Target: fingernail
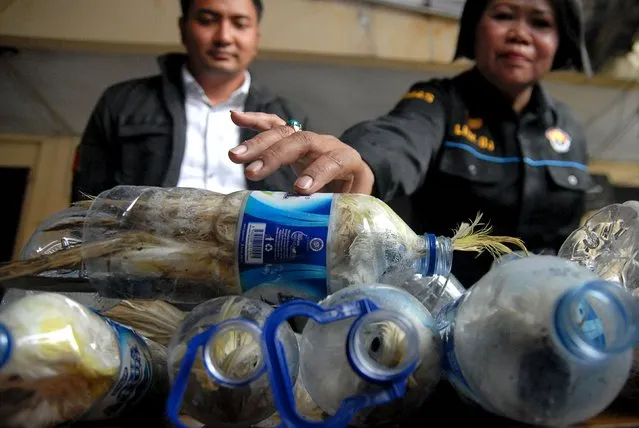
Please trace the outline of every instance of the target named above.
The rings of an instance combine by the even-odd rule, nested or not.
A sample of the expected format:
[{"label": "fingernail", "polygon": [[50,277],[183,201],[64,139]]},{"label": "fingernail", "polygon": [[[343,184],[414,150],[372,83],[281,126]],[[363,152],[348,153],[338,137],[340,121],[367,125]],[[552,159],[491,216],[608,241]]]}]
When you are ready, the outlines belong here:
[{"label": "fingernail", "polygon": [[230,150],[233,153],[238,155],[241,154],[245,153],[248,149],[246,145],[240,144],[242,145],[239,145]]},{"label": "fingernail", "polygon": [[250,172],[258,172],[263,166],[264,165],[262,160],[257,160],[253,162],[245,169],[252,171]]},{"label": "fingernail", "polygon": [[297,180],[296,185],[300,188],[305,190],[310,188],[313,184],[313,179],[309,176],[305,176],[301,177]]}]

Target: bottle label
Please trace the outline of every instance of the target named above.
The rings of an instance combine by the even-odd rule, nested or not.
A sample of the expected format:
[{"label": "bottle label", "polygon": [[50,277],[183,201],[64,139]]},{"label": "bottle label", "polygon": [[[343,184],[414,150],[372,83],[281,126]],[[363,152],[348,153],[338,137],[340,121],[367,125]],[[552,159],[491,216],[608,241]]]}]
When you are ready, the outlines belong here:
[{"label": "bottle label", "polygon": [[443,343],[444,355],[442,363],[442,368],[447,378],[461,396],[472,403],[479,404],[477,397],[471,389],[464,376],[460,365],[456,355],[454,339],[454,334],[455,320],[459,306],[463,303],[465,295],[449,303],[442,308],[437,316],[437,326]]},{"label": "bottle label", "polygon": [[298,298],[319,301],[328,295],[327,251],[330,216],[333,199],[333,194],[316,194],[309,196],[302,196],[281,192],[251,192],[246,201],[238,229],[237,251],[240,282],[243,292],[252,297],[260,298],[272,304],[277,305],[291,299]]},{"label": "bottle label", "polygon": [[130,328],[103,317],[116,334],[119,345],[121,366],[119,375],[111,389],[93,406],[87,414],[81,418],[85,421],[93,421],[111,419],[122,415],[138,403],[150,389],[152,381],[152,358],[149,350],[143,339]]}]

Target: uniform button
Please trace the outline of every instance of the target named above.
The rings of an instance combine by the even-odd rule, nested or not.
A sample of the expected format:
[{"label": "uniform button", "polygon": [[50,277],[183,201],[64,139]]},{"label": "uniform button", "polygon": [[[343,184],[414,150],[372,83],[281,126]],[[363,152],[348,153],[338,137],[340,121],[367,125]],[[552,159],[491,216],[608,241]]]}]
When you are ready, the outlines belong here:
[{"label": "uniform button", "polygon": [[477,173],[477,169],[476,165],[472,164],[468,166],[468,170],[471,175],[475,176]]},{"label": "uniform button", "polygon": [[569,184],[573,186],[577,185],[578,183],[578,178],[573,175],[569,175],[567,179]]}]

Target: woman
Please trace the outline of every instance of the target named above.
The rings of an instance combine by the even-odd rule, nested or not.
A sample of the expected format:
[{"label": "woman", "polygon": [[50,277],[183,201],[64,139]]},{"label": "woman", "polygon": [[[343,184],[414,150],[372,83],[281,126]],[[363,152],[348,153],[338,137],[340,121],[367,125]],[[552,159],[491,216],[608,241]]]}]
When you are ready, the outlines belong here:
[{"label": "woman", "polygon": [[[494,227],[494,233],[521,237],[532,252],[556,251],[568,234],[577,227],[582,214],[586,191],[591,184],[587,166],[586,142],[582,128],[568,107],[550,97],[538,82],[551,70],[572,67],[591,75],[589,60],[584,47],[584,25],[578,0],[475,0],[467,2],[462,17],[456,57],[464,56],[476,60],[473,68],[451,79],[436,79],[415,84],[387,115],[356,125],[345,132],[340,139],[297,130],[278,117],[257,113],[231,113],[236,124],[265,131],[232,150],[229,157],[237,163],[249,163],[245,173],[250,180],[260,180],[284,165],[292,165],[298,174],[295,191],[306,195],[320,190],[371,193],[385,201],[408,195],[420,221],[415,231],[449,235],[452,229],[481,211]],[[488,255],[477,258],[458,254],[452,271],[466,287],[472,285],[490,267],[491,259]]]}]

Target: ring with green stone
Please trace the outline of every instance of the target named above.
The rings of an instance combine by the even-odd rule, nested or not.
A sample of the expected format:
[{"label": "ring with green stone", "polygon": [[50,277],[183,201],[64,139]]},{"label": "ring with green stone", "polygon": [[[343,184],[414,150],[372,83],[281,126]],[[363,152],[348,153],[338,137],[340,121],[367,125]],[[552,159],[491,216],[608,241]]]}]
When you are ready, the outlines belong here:
[{"label": "ring with green stone", "polygon": [[292,127],[296,133],[302,130],[302,125],[299,121],[292,119],[291,119],[286,122],[286,125]]}]

